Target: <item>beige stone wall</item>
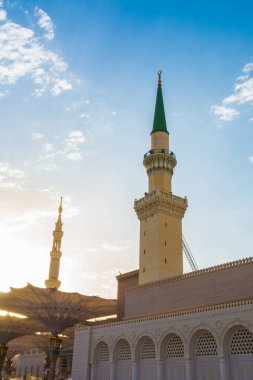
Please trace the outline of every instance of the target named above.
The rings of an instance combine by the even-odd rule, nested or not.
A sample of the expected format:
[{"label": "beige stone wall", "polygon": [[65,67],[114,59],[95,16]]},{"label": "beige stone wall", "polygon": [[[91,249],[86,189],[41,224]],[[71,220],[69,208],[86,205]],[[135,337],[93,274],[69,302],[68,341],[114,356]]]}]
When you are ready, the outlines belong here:
[{"label": "beige stone wall", "polygon": [[140,241],[139,264],[140,271],[139,276],[139,284],[143,284],[162,279],[174,276],[181,275],[183,271],[182,242],[182,219],[160,212],[140,221]]},{"label": "beige stone wall", "polygon": [[164,312],[171,310],[210,304],[246,298],[252,296],[253,282],[253,260],[249,259],[238,263],[232,263],[212,269],[212,267],[202,271],[194,272],[178,277],[152,283],[132,288],[126,290],[125,299],[125,318]]},{"label": "beige stone wall", "polygon": [[151,149],[169,149],[169,136],[167,133],[163,132],[156,132],[151,134]]},{"label": "beige stone wall", "polygon": [[125,290],[128,288],[133,287],[138,285],[139,274],[138,270],[121,275],[117,276],[118,283],[117,302],[117,316],[120,320],[123,316],[124,318],[125,310]]},{"label": "beige stone wall", "polygon": [[170,192],[172,191],[172,187],[171,183],[172,177],[171,173],[165,170],[161,170],[159,171],[150,171],[152,172],[148,173],[149,181],[149,192],[153,191],[155,189],[159,189],[163,191]]}]

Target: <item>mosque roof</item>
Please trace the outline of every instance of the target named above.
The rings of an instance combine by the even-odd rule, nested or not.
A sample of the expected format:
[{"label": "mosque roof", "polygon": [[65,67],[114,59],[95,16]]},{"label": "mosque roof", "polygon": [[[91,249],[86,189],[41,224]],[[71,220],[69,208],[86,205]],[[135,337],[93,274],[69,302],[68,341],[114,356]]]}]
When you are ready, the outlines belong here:
[{"label": "mosque roof", "polygon": [[89,319],[107,316],[116,314],[116,300],[112,299],[105,299],[100,297],[83,295],[76,292],[70,293],[48,288],[42,288],[36,287],[28,283],[24,288],[13,288],[7,293],[0,292],[0,309],[24,315],[30,319],[43,325],[45,329],[55,336],[61,333],[66,329],[78,323],[83,322]]}]

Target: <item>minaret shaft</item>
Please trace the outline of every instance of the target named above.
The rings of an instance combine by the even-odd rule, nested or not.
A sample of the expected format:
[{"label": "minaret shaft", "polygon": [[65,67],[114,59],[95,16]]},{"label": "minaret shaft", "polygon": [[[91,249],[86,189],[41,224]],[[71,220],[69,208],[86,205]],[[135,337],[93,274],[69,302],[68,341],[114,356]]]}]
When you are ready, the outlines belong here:
[{"label": "minaret shaft", "polygon": [[62,227],[62,222],[61,218],[62,210],[62,197],[61,199],[61,203],[60,203],[58,219],[55,225],[55,229],[53,232],[53,242],[52,249],[50,253],[50,258],[49,277],[45,282],[46,287],[49,288],[54,288],[58,289],[61,285],[61,281],[59,279],[60,261],[61,255],[62,257],[61,248],[61,242],[63,234]]},{"label": "minaret shaft", "polygon": [[134,207],[140,222],[139,285],[183,274],[182,233],[182,219],[187,207],[187,202],[186,198],[181,198],[172,194],[172,179],[173,171],[177,163],[174,153],[169,150],[169,134],[167,130],[163,101],[161,86],[161,73],[159,73],[158,86],[153,127],[151,134],[151,149],[144,156],[143,164],[147,171],[149,183],[149,192],[145,193],[145,197],[135,201]]}]

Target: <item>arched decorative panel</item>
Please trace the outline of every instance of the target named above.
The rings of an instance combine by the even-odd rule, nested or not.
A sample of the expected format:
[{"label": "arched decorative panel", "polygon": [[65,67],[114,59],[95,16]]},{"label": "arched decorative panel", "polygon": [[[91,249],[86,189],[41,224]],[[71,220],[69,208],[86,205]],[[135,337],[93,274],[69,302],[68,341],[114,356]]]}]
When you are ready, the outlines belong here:
[{"label": "arched decorative panel", "polygon": [[95,360],[95,379],[98,380],[110,380],[110,363],[109,361],[110,357],[110,353],[108,345],[104,342],[100,342],[96,348],[95,353],[96,351]]},{"label": "arched decorative panel", "polygon": [[116,379],[125,380],[131,380],[132,378],[132,368],[131,363],[132,365],[131,358],[131,349],[130,345],[128,341],[124,339],[121,339],[116,346]]},{"label": "arched decorative panel", "polygon": [[156,359],[156,349],[154,341],[149,337],[144,337],[141,341],[139,347],[139,373],[138,380],[157,380],[157,367],[155,357]]},{"label": "arched decorative panel", "polygon": [[151,338],[150,337],[146,337],[144,341],[142,343],[140,349],[140,360],[153,359],[155,359],[156,355],[155,344]]},{"label": "arched decorative panel", "polygon": [[101,342],[98,349],[97,354],[97,360],[98,362],[109,361],[110,354],[109,353],[109,349],[106,343],[105,342]]},{"label": "arched decorative panel", "polygon": [[253,333],[252,333],[247,329],[243,327],[241,328],[236,329],[231,337],[229,347],[229,354],[233,356],[236,355],[248,355],[253,354]]},{"label": "arched decorative panel", "polygon": [[253,379],[253,333],[244,327],[239,327],[232,330],[229,337],[227,350],[229,358],[228,359],[229,372],[231,380],[249,380]]},{"label": "arched decorative panel", "polygon": [[202,380],[211,379],[220,380],[220,372],[218,356],[218,350],[217,343],[215,338],[211,332],[206,330],[203,330],[195,334],[195,339],[193,339],[194,371],[194,380]]},{"label": "arched decorative panel", "polygon": [[203,331],[196,341],[195,350],[195,356],[198,357],[202,357],[217,356],[218,352],[217,351],[217,344],[213,335],[208,331]]},{"label": "arched decorative panel", "polygon": [[172,380],[185,380],[186,376],[184,357],[184,345],[181,338],[177,334],[173,333],[168,335],[163,346],[162,358],[164,358],[163,365],[164,363],[164,369],[165,379]]},{"label": "arched decorative panel", "polygon": [[165,355],[166,358],[179,358],[184,357],[184,346],[182,340],[178,335],[174,334],[170,334],[169,336],[166,344]]},{"label": "arched decorative panel", "polygon": [[117,360],[121,360],[125,361],[127,360],[131,360],[131,351],[130,344],[125,340],[121,340],[119,346],[118,350],[117,351]]}]

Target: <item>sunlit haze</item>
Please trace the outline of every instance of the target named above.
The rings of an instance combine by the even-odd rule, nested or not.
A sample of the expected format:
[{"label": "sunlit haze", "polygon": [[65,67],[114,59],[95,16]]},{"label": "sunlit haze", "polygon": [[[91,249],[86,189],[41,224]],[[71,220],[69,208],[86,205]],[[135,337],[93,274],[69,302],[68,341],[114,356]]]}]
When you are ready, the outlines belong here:
[{"label": "sunlit haze", "polygon": [[143,156],[150,148],[150,132],[152,128],[156,92],[157,70],[163,69],[163,94],[168,128],[170,132],[170,149],[176,154],[178,163],[173,176],[173,193],[188,197],[189,205],[183,223],[183,233],[200,268],[251,256],[253,243],[253,49],[252,2],[248,1],[152,1],[22,0],[0,0],[0,119],[1,137],[0,160],[0,240],[1,262],[0,291],[8,291],[10,287],[22,287],[29,283],[42,287],[48,274],[52,236],[61,195],[63,198],[63,228],[62,255],[60,272],[61,290],[108,297],[116,297],[116,274],[138,269],[139,222],[133,208],[134,199],[142,197],[147,188],[147,175],[142,164]]}]

